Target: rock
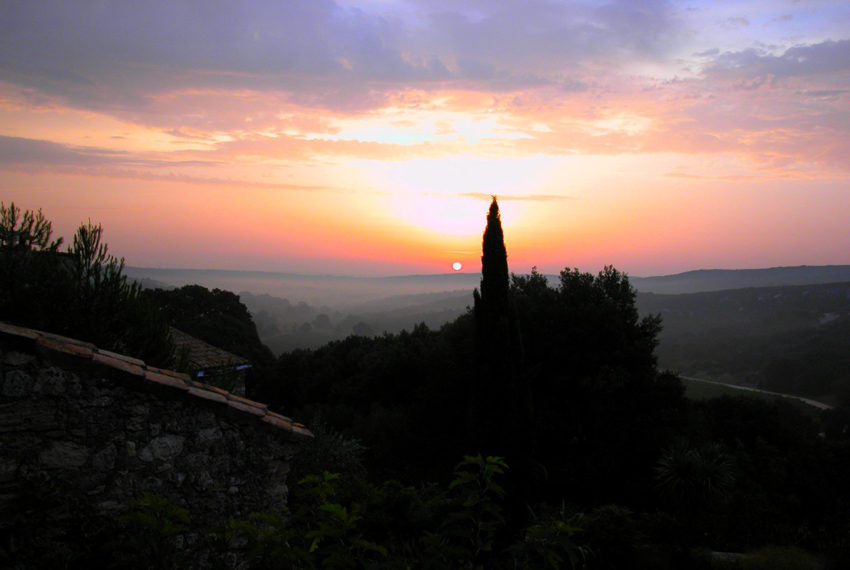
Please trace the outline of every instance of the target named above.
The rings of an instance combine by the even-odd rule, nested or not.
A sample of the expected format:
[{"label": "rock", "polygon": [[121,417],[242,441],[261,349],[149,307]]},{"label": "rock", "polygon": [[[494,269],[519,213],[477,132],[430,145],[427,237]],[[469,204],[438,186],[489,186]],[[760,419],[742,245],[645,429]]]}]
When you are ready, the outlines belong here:
[{"label": "rock", "polygon": [[57,429],[61,427],[56,418],[56,408],[53,402],[42,400],[31,400],[27,399],[8,403],[0,404],[0,434],[7,432],[20,432],[27,431],[44,432]]},{"label": "rock", "polygon": [[11,458],[2,457],[0,460],[0,482],[10,481],[14,479],[19,465],[18,461]]},{"label": "rock", "polygon": [[222,439],[222,433],[219,428],[215,427],[216,428],[209,428],[203,429],[198,432],[198,436],[197,441],[199,445],[203,445],[212,442],[217,441]]},{"label": "rock", "polygon": [[62,370],[56,367],[50,367],[39,371],[38,375],[33,388],[34,391],[46,395],[59,395],[63,394],[67,391],[74,393],[79,391],[79,380],[74,374]]},{"label": "rock", "polygon": [[4,356],[4,362],[9,365],[15,367],[24,366],[35,360],[35,355],[27,354],[16,351],[8,351]]},{"label": "rock", "polygon": [[152,491],[161,488],[163,483],[161,479],[154,477],[147,477],[142,481],[141,486],[142,490],[148,491]]},{"label": "rock", "polygon": [[139,454],[139,458],[143,461],[162,460],[168,460],[182,453],[185,437],[171,434],[167,434],[153,439],[149,443]]},{"label": "rock", "polygon": [[92,459],[92,468],[98,471],[108,471],[114,468],[117,455],[117,450],[115,445],[111,444],[106,447],[95,454]]},{"label": "rock", "polygon": [[2,394],[9,397],[22,397],[27,395],[33,387],[33,380],[31,376],[25,372],[20,370],[12,370],[5,373],[5,378],[3,383]]},{"label": "rock", "polygon": [[52,442],[51,447],[39,454],[39,461],[45,466],[51,468],[58,468],[65,469],[82,467],[87,462],[89,453],[86,447],[76,443],[67,441]]}]

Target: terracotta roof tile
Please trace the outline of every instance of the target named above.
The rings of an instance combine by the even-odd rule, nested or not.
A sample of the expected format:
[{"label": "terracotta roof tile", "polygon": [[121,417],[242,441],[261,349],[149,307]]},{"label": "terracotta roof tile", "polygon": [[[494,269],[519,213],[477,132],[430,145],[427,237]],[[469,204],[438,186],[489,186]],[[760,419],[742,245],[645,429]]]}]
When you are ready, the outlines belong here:
[{"label": "terracotta roof tile", "polygon": [[232,399],[228,399],[227,403],[231,408],[254,415],[258,417],[264,417],[268,412],[262,408],[243,403]]},{"label": "terracotta roof tile", "polygon": [[193,396],[218,403],[227,404],[228,402],[225,396],[207,389],[211,387],[207,386],[201,388],[192,386],[188,388],[188,393]]},{"label": "terracotta roof tile", "polygon": [[36,343],[46,348],[85,358],[92,358],[94,353],[93,349],[83,345],[67,343],[51,337],[43,336],[36,339]]},{"label": "terracotta roof tile", "polygon": [[268,413],[267,415],[262,418],[262,421],[274,427],[282,429],[289,432],[293,432],[295,428],[291,422],[282,417],[272,413]]},{"label": "terracotta roof tile", "polygon": [[232,393],[228,393],[227,398],[232,401],[251,406],[267,411],[268,407],[266,404],[254,401]]},{"label": "terracotta roof tile", "polygon": [[141,367],[145,367],[146,365],[144,361],[139,359],[106,350],[101,349],[97,349],[92,344],[92,347],[96,349],[99,354],[107,356],[115,359],[121,361]]},{"label": "terracotta roof tile", "polygon": [[20,327],[4,322],[0,322],[0,332],[15,336],[21,337],[33,340],[38,339],[41,335],[36,331]]},{"label": "terracotta roof tile", "polygon": [[[0,335],[27,339],[46,349],[85,359],[91,358],[95,363],[141,377],[153,384],[167,386],[186,391],[189,396],[227,405],[230,409],[247,417],[258,418],[266,424],[282,430],[291,438],[298,440],[313,438],[313,434],[301,424],[294,422],[289,418],[268,410],[268,405],[249,400],[216,387],[191,380],[187,375],[173,371],[146,365],[142,360],[100,349],[89,343],[70,338],[0,322]],[[237,362],[247,362],[242,358]]]},{"label": "terracotta roof tile", "polygon": [[237,366],[250,363],[250,361],[244,358],[207,343],[173,327],[170,327],[171,336],[175,347],[176,355],[186,350],[189,363],[201,370],[231,366]]},{"label": "terracotta roof tile", "polygon": [[139,365],[120,358],[116,358],[114,354],[107,351],[98,351],[93,354],[92,358],[94,362],[138,376],[144,376],[144,363]]},{"label": "terracotta roof tile", "polygon": [[167,376],[179,379],[187,382],[190,380],[190,376],[187,374],[166,369],[159,368],[148,365],[146,367],[146,371],[153,372]]},{"label": "terracotta roof tile", "polygon": [[151,369],[145,370],[144,375],[146,379],[156,383],[188,391],[189,387],[186,380],[174,376],[152,371]]}]

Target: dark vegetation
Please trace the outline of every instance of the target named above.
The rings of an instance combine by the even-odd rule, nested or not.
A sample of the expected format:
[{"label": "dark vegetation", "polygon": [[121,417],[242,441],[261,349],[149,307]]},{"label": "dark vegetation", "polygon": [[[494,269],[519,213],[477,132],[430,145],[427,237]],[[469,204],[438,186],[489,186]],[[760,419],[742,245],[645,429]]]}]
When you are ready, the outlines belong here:
[{"label": "dark vegetation", "polygon": [[718,379],[774,391],[824,399],[830,403],[850,404],[850,312],[850,283],[831,283],[801,286],[768,287],[682,295],[640,294],[637,301],[641,311],[661,314],[665,328],[660,335],[659,358],[666,365],[686,375]]},{"label": "dark vegetation", "polygon": [[[787,403],[741,397],[688,401],[676,375],[658,370],[655,353],[663,321],[657,316],[639,316],[636,294],[625,275],[608,266],[596,275],[565,269],[555,287],[540,273],[509,277],[497,206],[493,201],[484,238],[483,278],[470,310],[436,330],[423,324],[396,334],[348,337],[314,349],[281,354],[254,384],[252,396],[310,425],[317,439],[296,458],[289,513],[263,513],[222,522],[218,528],[198,529],[178,508],[155,496],[143,497],[111,522],[80,510],[79,543],[63,543],[66,565],[91,567],[107,559],[132,567],[171,567],[201,561],[211,566],[232,567],[234,551],[252,568],[841,568],[850,557],[850,411],[842,407],[814,417]],[[235,352],[243,346],[263,359],[244,306],[230,293],[193,287],[150,294],[160,308],[155,314],[179,322],[192,334],[218,336],[218,344]],[[24,541],[42,549],[3,551],[8,560],[43,560],[52,537],[33,531]],[[710,556],[711,551],[748,553],[725,559]]]},{"label": "dark vegetation", "polygon": [[167,323],[143,295],[140,285],[129,281],[123,273],[124,261],[109,254],[107,245],[101,242],[103,228],[90,222],[80,226],[66,252],[60,252],[62,237],[52,241],[52,224],[39,212],[22,211],[12,204],[7,208],[4,203],[0,208],[0,319],[38,329],[69,336],[93,343],[102,348],[137,357],[157,366],[171,366],[174,356]]},{"label": "dark vegetation", "polygon": [[[699,553],[706,550],[759,552],[726,567],[769,567],[785,555],[815,568],[829,561],[838,568],[847,555],[850,496],[841,480],[850,474],[847,411],[835,410],[817,419],[786,403],[739,397],[696,402],[684,400],[682,383],[672,374],[658,371],[654,354],[662,324],[658,316],[639,317],[635,292],[624,275],[609,267],[595,276],[574,270],[563,271],[556,288],[537,272],[507,280],[506,265],[488,273],[488,256],[505,254],[488,244],[489,228],[484,240],[482,293],[474,296],[475,308],[436,331],[420,324],[410,332],[340,340],[313,351],[297,350],[281,356],[260,395],[286,413],[320,423],[336,442],[363,447],[363,467],[342,474],[350,490],[367,506],[375,485],[391,477],[426,494],[434,490],[426,482],[445,482],[457,455],[482,451],[503,456],[510,467],[504,475],[503,522],[494,538],[505,563],[541,567],[558,540],[576,547],[550,567],[628,568],[709,567]],[[538,565],[506,555],[519,545],[540,547]],[[419,519],[413,510],[394,512],[392,520]],[[478,559],[484,567],[498,567],[496,558]],[[377,542],[394,535],[388,532],[368,535]],[[795,545],[785,550],[769,549],[770,544]],[[497,292],[491,304],[484,300],[494,288]],[[306,452],[315,469],[322,463]]]},{"label": "dark vegetation", "polygon": [[[260,341],[252,316],[236,294],[218,289],[211,290],[198,285],[188,285],[175,289],[145,289],[143,295],[146,299],[170,325],[196,338],[251,361],[246,380],[248,390],[262,381],[269,367],[273,364],[274,358],[269,348]],[[181,368],[180,355],[176,355],[177,368]]]}]

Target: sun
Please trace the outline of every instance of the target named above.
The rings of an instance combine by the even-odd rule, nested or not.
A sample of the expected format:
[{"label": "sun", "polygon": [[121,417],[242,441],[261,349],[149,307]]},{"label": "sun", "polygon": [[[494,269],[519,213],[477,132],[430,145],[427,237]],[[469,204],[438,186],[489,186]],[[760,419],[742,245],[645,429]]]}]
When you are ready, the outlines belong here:
[{"label": "sun", "polygon": [[459,261],[455,261],[452,265],[452,269],[455,271],[459,271],[462,269],[462,265]]}]

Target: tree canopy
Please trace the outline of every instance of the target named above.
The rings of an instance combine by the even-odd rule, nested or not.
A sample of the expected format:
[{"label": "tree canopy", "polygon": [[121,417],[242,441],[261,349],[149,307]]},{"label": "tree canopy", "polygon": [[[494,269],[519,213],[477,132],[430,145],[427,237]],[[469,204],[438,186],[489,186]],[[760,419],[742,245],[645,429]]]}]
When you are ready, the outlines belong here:
[{"label": "tree canopy", "polygon": [[131,355],[158,366],[169,366],[173,361],[173,349],[166,323],[141,295],[141,287],[123,274],[124,261],[108,253],[108,246],[102,242],[103,227],[89,222],[80,226],[66,252],[60,253],[61,238],[51,241],[52,225],[40,212],[21,211],[13,204],[0,206],[0,257],[4,270],[0,300],[0,319],[92,342],[101,348]]}]

